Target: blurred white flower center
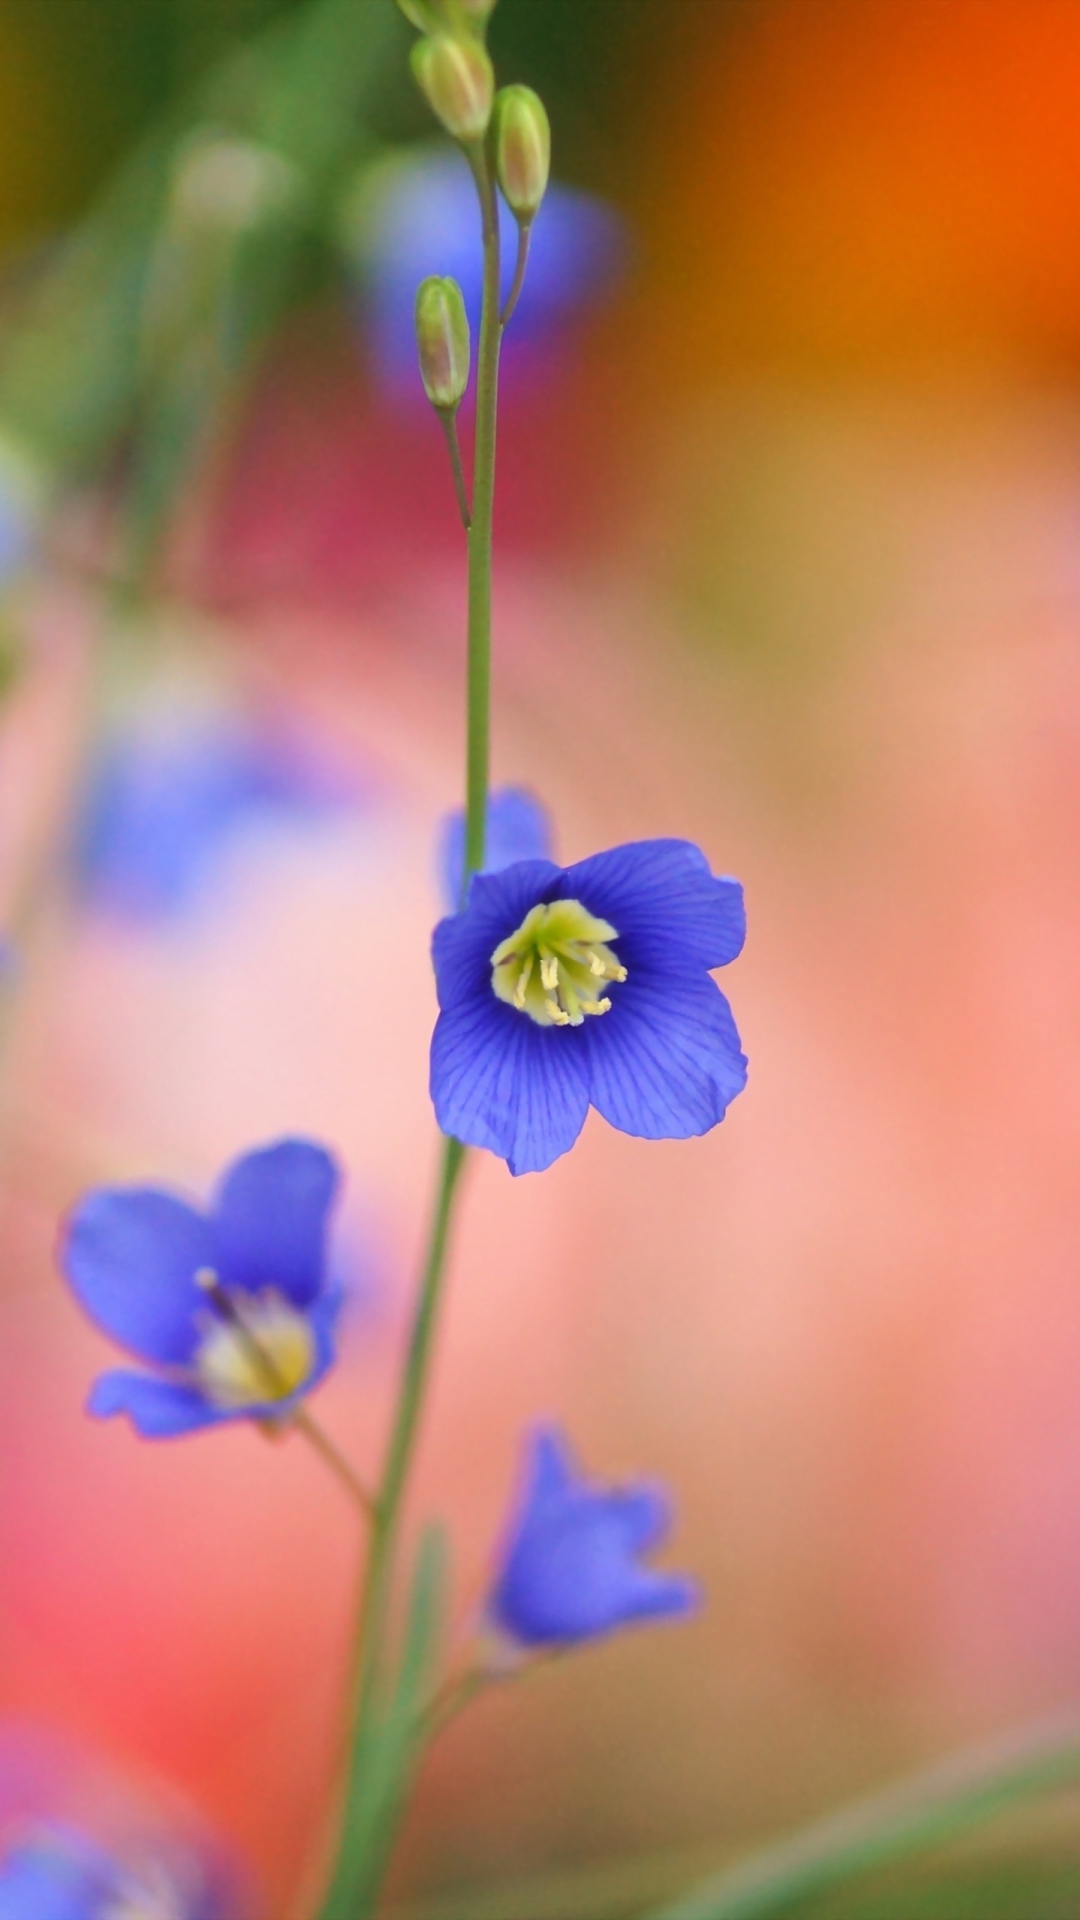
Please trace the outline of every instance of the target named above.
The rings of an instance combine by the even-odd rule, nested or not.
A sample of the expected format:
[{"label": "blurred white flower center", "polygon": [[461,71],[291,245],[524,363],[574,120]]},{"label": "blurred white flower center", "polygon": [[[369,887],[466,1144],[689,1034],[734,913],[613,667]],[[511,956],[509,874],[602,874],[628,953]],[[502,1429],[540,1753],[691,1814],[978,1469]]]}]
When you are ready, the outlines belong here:
[{"label": "blurred white flower center", "polygon": [[316,1360],[315,1340],[308,1320],[273,1289],[257,1295],[222,1288],[213,1274],[207,1271],[196,1277],[215,1303],[206,1318],[205,1330],[193,1364],[198,1383],[207,1398],[222,1409],[235,1410],[288,1398],[311,1376]]}]

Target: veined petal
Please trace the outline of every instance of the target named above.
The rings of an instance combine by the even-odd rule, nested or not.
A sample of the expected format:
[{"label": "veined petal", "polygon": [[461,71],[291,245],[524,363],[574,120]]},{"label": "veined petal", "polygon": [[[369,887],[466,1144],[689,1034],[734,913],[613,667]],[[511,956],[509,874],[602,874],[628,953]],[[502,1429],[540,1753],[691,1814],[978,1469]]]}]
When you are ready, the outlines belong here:
[{"label": "veined petal", "polygon": [[133,1370],[117,1369],[105,1373],[95,1382],[87,1403],[87,1411],[96,1418],[106,1418],[122,1413],[128,1415],[138,1433],[146,1438],[173,1438],[238,1416],[213,1406],[194,1388]]},{"label": "veined petal", "polygon": [[587,1023],[581,1031],[589,1054],[589,1098],[611,1125],[631,1135],[652,1139],[693,1137],[707,1132],[723,1118],[726,1108],[746,1084],[746,1063],[727,1001],[709,976],[651,981],[632,974],[626,983],[612,990],[612,1013]]},{"label": "veined petal", "polygon": [[573,1145],[584,1123],[588,1106],[587,1062],[578,1030],[544,1029],[495,998],[489,986],[486,993],[440,1014],[431,1043],[431,1095],[440,1129],[467,1144],[487,1148],[506,1160],[512,1175],[543,1170]]},{"label": "veined petal", "polygon": [[[490,794],[487,807],[484,873],[496,872],[522,860],[549,857],[552,849],[552,829],[549,815],[540,801],[525,788],[507,787]],[[460,809],[447,817],[443,827],[439,855],[441,890],[449,911],[454,913],[460,905],[465,861],[465,813]]]},{"label": "veined petal", "polygon": [[503,939],[515,930],[531,907],[559,880],[560,869],[548,860],[523,860],[496,873],[477,875],[471,881],[466,908],[438,923],[433,936],[432,953],[440,1008],[454,1008],[470,997],[490,994],[491,988],[491,955]]},{"label": "veined petal", "polygon": [[86,1311],[103,1330],[141,1358],[169,1365],[188,1362],[199,1338],[197,1319],[205,1310],[205,1297],[195,1283],[195,1273],[212,1262],[213,1245],[209,1225],[202,1215],[174,1196],[153,1188],[94,1189],[79,1202],[68,1218],[59,1251],[63,1270]]},{"label": "veined petal", "polygon": [[618,958],[632,971],[639,968],[669,973],[726,965],[738,955],[746,938],[742,886],[734,879],[714,876],[703,853],[693,843],[675,839],[658,839],[627,844],[592,856],[565,870],[561,889],[567,897],[578,898],[593,913],[608,919],[619,931]]},{"label": "veined petal", "polygon": [[212,1218],[215,1253],[213,1263],[223,1283],[254,1293],[272,1288],[303,1309],[320,1294],[325,1276],[327,1218],[340,1179],[334,1160],[324,1148],[304,1139],[287,1139],[242,1156],[227,1170],[219,1189]]}]

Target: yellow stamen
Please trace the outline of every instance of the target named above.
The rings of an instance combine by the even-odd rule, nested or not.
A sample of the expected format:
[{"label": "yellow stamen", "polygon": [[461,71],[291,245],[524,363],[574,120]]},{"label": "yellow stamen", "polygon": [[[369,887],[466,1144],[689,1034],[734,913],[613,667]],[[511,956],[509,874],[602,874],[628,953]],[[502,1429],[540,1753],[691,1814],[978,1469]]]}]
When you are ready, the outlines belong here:
[{"label": "yellow stamen", "polygon": [[609,997],[596,997],[596,981],[625,981],[626,970],[606,943],[619,937],[617,930],[606,921],[594,916],[577,900],[562,900],[534,907],[517,930],[501,943],[491,957],[493,990],[498,997],[543,1026],[581,1026],[585,1017],[609,1013],[612,1003]]},{"label": "yellow stamen", "polygon": [[194,1370],[201,1389],[215,1405],[230,1410],[285,1400],[309,1379],[316,1362],[315,1341],[309,1322],[278,1293],[271,1290],[256,1294],[221,1288],[216,1276],[199,1274],[196,1280],[214,1299],[214,1313],[207,1316],[206,1329],[194,1360]]}]

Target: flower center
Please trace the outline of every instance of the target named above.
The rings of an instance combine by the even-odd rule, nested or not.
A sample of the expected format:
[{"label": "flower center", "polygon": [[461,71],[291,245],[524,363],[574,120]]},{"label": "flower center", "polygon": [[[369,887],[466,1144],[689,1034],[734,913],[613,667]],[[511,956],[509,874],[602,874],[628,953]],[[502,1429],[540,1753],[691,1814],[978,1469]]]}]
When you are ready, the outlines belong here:
[{"label": "flower center", "polygon": [[597,996],[604,981],[624,981],[628,974],[606,943],[619,937],[616,929],[606,921],[591,915],[581,903],[571,898],[533,907],[519,928],[498,946],[491,957],[493,990],[497,996],[543,1026],[581,1026],[586,1015],[602,1015],[611,1009],[610,998]]},{"label": "flower center", "polygon": [[178,1891],[160,1875],[154,1874],[153,1884],[125,1880],[124,1884],[107,1903],[99,1920],[183,1920],[185,1908]]},{"label": "flower center", "polygon": [[273,1289],[257,1294],[224,1288],[210,1269],[204,1269],[195,1278],[207,1294],[213,1310],[193,1363],[198,1383],[208,1399],[221,1408],[235,1410],[288,1398],[310,1377],[316,1362],[315,1342],[308,1320]]}]

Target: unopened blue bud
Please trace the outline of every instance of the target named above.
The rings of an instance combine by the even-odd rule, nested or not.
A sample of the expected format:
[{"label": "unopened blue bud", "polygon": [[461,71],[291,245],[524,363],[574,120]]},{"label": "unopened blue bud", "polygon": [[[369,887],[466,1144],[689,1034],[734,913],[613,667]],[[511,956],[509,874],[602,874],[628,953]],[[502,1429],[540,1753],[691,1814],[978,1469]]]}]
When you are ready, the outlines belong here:
[{"label": "unopened blue bud", "polygon": [[551,143],[549,119],[541,99],[530,87],[516,84],[501,88],[494,102],[496,171],[499,185],[507,202],[520,222],[530,222],[540,207],[549,180]]},{"label": "unopened blue bud", "polygon": [[422,381],[429,399],[439,411],[451,412],[457,408],[467,387],[470,368],[470,331],[461,289],[454,278],[434,275],[425,279],[418,289],[415,308],[415,324]]},{"label": "unopened blue bud", "polygon": [[453,38],[443,34],[436,34],[420,40],[413,46],[410,57],[414,77],[436,116],[451,136],[469,145],[483,138],[490,120],[494,96],[494,76],[491,62],[484,48],[473,38]]}]

